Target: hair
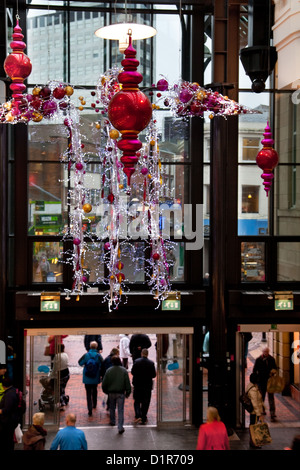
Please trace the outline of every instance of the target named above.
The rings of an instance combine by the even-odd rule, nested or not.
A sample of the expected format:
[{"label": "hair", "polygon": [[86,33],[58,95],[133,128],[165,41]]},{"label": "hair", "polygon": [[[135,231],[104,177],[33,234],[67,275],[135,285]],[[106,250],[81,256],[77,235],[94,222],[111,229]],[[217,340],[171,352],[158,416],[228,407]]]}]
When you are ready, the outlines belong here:
[{"label": "hair", "polygon": [[66,417],[66,421],[74,425],[75,425],[76,421],[76,415],[72,413],[68,414]]},{"label": "hair", "polygon": [[293,440],[291,450],[295,450],[299,451],[300,449],[300,435],[296,435]]},{"label": "hair", "polygon": [[258,382],[258,377],[256,373],[251,373],[249,378],[251,383],[253,384],[257,384]]},{"label": "hair", "polygon": [[122,364],[119,355],[116,355],[112,356],[111,360],[112,364],[116,366],[120,366]]},{"label": "hair", "polygon": [[33,423],[34,425],[38,425],[42,426],[44,424],[45,420],[45,414],[40,412],[39,413],[35,413],[33,416]]},{"label": "hair", "polygon": [[118,356],[119,354],[119,349],[115,348],[113,348],[110,353],[110,354],[114,356]]},{"label": "hair", "polygon": [[207,410],[207,421],[210,422],[217,421],[221,421],[221,419],[219,415],[218,410],[214,407],[208,407]]},{"label": "hair", "polygon": [[4,377],[2,381],[2,386],[6,388],[8,388],[8,387],[12,386],[12,380],[8,377]]},{"label": "hair", "polygon": [[148,357],[148,349],[144,348],[143,350],[142,348],[141,354],[142,356],[147,357]]},{"label": "hair", "polygon": [[98,347],[98,343],[96,341],[92,341],[90,344],[90,348],[93,349],[97,349]]}]

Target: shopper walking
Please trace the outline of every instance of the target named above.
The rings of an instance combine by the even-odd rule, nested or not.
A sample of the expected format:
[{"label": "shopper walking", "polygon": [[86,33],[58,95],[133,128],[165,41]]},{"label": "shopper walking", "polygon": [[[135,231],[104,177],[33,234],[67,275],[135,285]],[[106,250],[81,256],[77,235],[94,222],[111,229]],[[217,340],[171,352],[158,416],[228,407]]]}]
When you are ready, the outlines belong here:
[{"label": "shopper walking", "polygon": [[13,387],[12,382],[8,377],[5,377],[2,382],[2,386],[4,391],[0,404],[0,449],[5,451],[14,450],[14,433],[15,429],[19,423],[18,396],[15,388]]},{"label": "shopper walking", "polygon": [[84,345],[87,352],[89,351],[91,342],[96,341],[98,346],[97,347],[97,352],[101,353],[103,349],[102,342],[102,335],[85,335],[84,338]]},{"label": "shopper walking", "polygon": [[131,355],[129,349],[130,339],[128,335],[129,334],[121,334],[119,335],[120,339],[119,348],[119,354],[122,362],[123,368],[124,366],[127,370],[128,368],[128,360]]},{"label": "shopper walking", "polygon": [[133,378],[132,382],[134,389],[133,394],[134,402],[135,418],[135,422],[140,422],[144,425],[147,421],[147,415],[150,404],[153,385],[153,380],[156,376],[156,372],[154,362],[148,359],[148,349],[143,349],[141,353],[141,358],[137,359],[134,363],[131,371]]},{"label": "shopper walking", "polygon": [[[255,424],[258,420],[263,422],[264,420],[263,414],[264,408],[262,396],[258,384],[258,378],[256,373],[251,373],[249,380],[250,380],[247,386],[245,391],[251,401],[254,410],[250,414],[250,425]],[[251,438],[251,433],[250,436],[250,447],[256,447]]]},{"label": "shopper walking", "polygon": [[152,344],[150,339],[148,335],[144,334],[133,334],[131,337],[129,346],[130,352],[132,356],[133,361],[137,360],[136,359],[141,357],[141,352],[144,348],[148,349],[150,348]]},{"label": "shopper walking", "polygon": [[43,428],[44,422],[44,413],[35,413],[33,416],[33,423],[23,435],[23,450],[35,450],[37,451],[45,449],[45,445],[47,433],[47,430]]},{"label": "shopper walking", "polygon": [[[262,395],[262,399],[264,403],[267,390],[267,384],[272,372],[276,372],[277,366],[274,357],[270,355],[268,346],[263,350],[261,355],[256,359],[253,370],[253,373],[257,374],[257,382]],[[274,393],[268,393],[269,408],[271,416],[271,420],[275,420],[276,416],[276,411]],[[265,408],[264,413],[265,415]]]},{"label": "shopper walking", "polygon": [[218,410],[214,407],[208,407],[207,412],[207,422],[200,426],[197,443],[196,450],[230,450],[228,435],[226,428],[219,415]]},{"label": "shopper walking", "polygon": [[118,409],[118,431],[121,435],[124,431],[124,410],[125,398],[128,398],[131,392],[131,387],[129,378],[127,370],[122,366],[121,360],[119,356],[112,356],[112,366],[106,372],[103,379],[102,385],[102,389],[104,393],[108,395],[109,400],[110,414],[110,425],[116,425],[115,412],[117,406]]},{"label": "shopper walking", "polygon": [[86,438],[84,432],[76,427],[76,415],[72,414],[68,414],[66,418],[66,427],[58,431],[51,445],[50,450],[87,450],[88,448]]},{"label": "shopper walking", "polygon": [[80,366],[84,366],[83,373],[83,382],[85,386],[88,412],[88,416],[92,416],[92,409],[97,407],[98,389],[98,385],[101,381],[101,373],[103,358],[101,354],[97,352],[98,342],[92,341],[90,345],[90,350],[80,358],[78,362]]}]

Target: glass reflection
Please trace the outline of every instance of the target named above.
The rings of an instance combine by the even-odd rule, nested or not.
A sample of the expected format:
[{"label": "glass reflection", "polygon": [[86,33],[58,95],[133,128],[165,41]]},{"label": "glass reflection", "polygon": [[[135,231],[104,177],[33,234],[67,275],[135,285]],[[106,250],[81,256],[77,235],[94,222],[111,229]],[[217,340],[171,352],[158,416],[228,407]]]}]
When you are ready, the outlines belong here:
[{"label": "glass reflection", "polygon": [[63,282],[63,244],[59,242],[33,242],[33,258],[32,283],[52,283]]},{"label": "glass reflection", "polygon": [[261,242],[241,242],[241,282],[265,282],[265,244]]}]

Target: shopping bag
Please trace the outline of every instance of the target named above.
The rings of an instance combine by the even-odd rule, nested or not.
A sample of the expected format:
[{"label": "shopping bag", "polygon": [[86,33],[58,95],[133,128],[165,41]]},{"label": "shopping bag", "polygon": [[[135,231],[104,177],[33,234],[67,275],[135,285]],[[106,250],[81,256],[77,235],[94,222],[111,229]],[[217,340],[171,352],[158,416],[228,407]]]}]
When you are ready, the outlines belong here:
[{"label": "shopping bag", "polygon": [[285,384],[283,377],[280,376],[276,373],[272,375],[271,376],[268,380],[267,385],[267,392],[270,393],[280,393],[283,391]]},{"label": "shopping bag", "polygon": [[15,428],[14,435],[17,443],[22,443],[23,432],[22,432],[20,424],[17,424],[19,425]]},{"label": "shopping bag", "polygon": [[271,443],[272,441],[272,437],[271,439],[269,428],[267,423],[263,422],[258,422],[254,424],[249,426],[250,433],[251,439],[254,445],[257,446],[263,446]]}]

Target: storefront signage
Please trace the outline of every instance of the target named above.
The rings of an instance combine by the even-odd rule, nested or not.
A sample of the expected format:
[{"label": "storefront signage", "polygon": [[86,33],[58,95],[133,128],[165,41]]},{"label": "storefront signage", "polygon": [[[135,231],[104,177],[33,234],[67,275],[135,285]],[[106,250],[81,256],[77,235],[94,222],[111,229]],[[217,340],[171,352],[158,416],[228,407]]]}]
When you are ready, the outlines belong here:
[{"label": "storefront signage", "polygon": [[294,308],[294,302],[293,293],[289,291],[290,292],[286,292],[283,291],[279,292],[274,292],[275,309],[276,311],[283,310],[293,310]]},{"label": "storefront signage", "polygon": [[174,310],[178,311],[181,310],[181,297],[180,293],[176,292],[170,292],[165,300],[162,301],[162,310],[167,311]]},{"label": "storefront signage", "polygon": [[48,292],[50,293],[43,293],[41,294],[40,303],[40,311],[43,312],[59,312],[60,310],[60,293],[52,293]]}]

